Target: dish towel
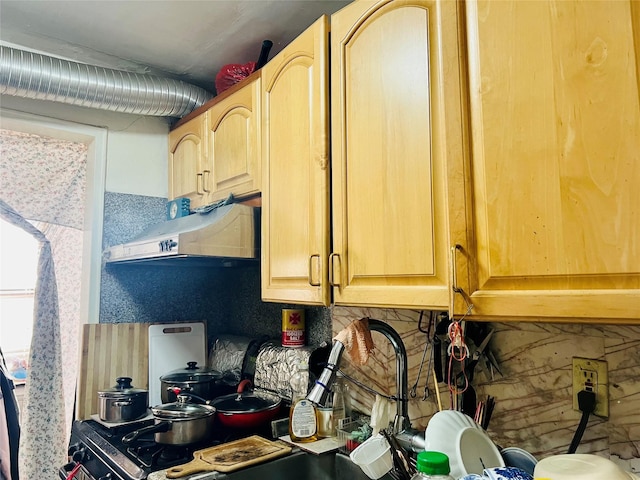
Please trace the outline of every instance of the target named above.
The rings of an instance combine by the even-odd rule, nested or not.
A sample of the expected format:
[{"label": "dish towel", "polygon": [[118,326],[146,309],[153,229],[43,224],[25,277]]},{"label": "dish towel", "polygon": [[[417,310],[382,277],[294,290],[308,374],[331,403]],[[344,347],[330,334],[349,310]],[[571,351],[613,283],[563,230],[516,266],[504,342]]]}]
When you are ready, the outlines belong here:
[{"label": "dish towel", "polygon": [[376,435],[382,430],[387,428],[392,419],[392,415],[393,407],[390,401],[378,394],[376,394],[375,400],[372,408],[371,415],[370,425],[372,429],[372,436]]},{"label": "dish towel", "polygon": [[365,365],[368,360],[371,353],[375,347],[370,332],[367,318],[363,318],[353,321],[337,334],[333,339],[343,344],[352,361],[360,366]]}]

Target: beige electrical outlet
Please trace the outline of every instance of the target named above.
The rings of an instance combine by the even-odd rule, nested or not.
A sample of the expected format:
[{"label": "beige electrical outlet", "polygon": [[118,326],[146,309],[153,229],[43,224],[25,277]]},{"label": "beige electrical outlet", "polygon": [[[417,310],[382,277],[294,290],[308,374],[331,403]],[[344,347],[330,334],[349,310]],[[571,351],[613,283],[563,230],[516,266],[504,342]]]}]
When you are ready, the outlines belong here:
[{"label": "beige electrical outlet", "polygon": [[573,357],[573,409],[579,411],[577,396],[578,392],[584,390],[593,391],[596,395],[596,405],[593,413],[594,415],[607,418],[609,414],[608,370],[606,361],[577,357]]}]

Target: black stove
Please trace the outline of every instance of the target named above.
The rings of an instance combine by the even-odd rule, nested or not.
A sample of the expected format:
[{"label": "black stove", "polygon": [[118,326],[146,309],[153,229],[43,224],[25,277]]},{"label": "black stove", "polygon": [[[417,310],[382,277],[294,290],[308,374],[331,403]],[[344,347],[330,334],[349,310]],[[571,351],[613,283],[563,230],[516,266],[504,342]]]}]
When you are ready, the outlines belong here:
[{"label": "black stove", "polygon": [[214,438],[185,446],[164,445],[155,442],[153,432],[142,436],[132,444],[123,444],[122,437],[126,434],[153,423],[154,419],[138,422],[134,422],[112,427],[107,427],[93,420],[75,421],[72,427],[69,451],[69,463],[59,469],[60,479],[67,479],[73,470],[77,470],[73,480],[145,480],[150,473],[192,461],[194,451],[222,443],[224,439]]},{"label": "black stove", "polygon": [[195,451],[255,434],[271,439],[271,424],[250,430],[223,430],[216,421],[214,432],[209,439],[185,446],[165,445],[154,442],[154,433],[145,434],[131,444],[123,444],[122,436],[154,423],[154,418],[144,420],[115,426],[108,426],[93,420],[75,421],[72,426],[69,450],[69,462],[58,470],[60,478],[66,480],[76,467],[75,480],[144,480],[153,472],[190,462]]}]

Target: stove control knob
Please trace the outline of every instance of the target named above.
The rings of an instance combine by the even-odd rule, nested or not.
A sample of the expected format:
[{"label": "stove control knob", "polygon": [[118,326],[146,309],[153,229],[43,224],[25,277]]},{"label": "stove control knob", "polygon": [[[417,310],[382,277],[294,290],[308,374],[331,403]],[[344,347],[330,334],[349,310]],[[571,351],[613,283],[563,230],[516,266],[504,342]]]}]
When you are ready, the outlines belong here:
[{"label": "stove control knob", "polygon": [[171,239],[167,239],[159,242],[159,247],[161,252],[171,252],[178,244],[175,240]]},{"label": "stove control knob", "polygon": [[79,447],[71,456],[73,461],[77,463],[83,463],[87,456],[87,453],[85,448],[83,447]]},{"label": "stove control knob", "polygon": [[71,444],[68,449],[68,456],[71,457],[72,457],[75,452],[81,449],[81,444],[79,443],[73,443],[75,444]]}]

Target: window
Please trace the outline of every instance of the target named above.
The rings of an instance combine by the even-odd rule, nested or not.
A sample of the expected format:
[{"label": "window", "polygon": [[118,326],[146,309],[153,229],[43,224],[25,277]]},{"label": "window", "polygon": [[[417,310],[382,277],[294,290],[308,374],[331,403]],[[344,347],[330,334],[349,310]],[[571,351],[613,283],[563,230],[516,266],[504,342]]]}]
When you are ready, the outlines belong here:
[{"label": "window", "polygon": [[28,355],[32,337],[34,292],[36,284],[39,249],[39,242],[20,228],[0,219],[0,346],[5,356],[9,372],[15,383],[20,384],[25,382],[28,374]]}]

